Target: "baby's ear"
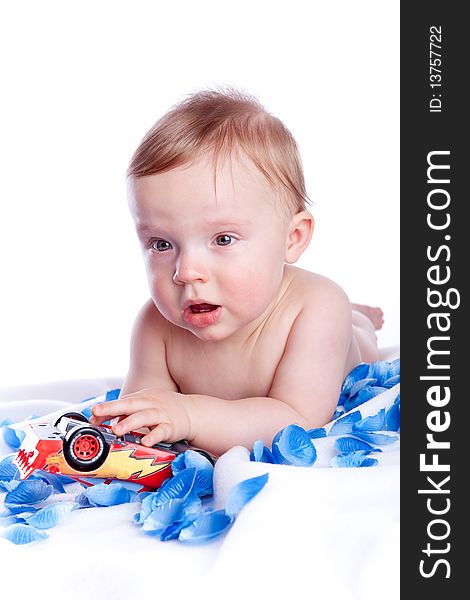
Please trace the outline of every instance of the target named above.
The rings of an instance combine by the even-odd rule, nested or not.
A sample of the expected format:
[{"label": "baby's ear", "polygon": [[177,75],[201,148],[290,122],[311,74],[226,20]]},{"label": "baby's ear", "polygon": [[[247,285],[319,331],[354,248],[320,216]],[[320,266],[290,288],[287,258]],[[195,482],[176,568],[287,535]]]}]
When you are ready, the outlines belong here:
[{"label": "baby's ear", "polygon": [[314,227],[314,221],[313,216],[307,211],[305,210],[298,213],[293,216],[289,225],[286,247],[285,261],[289,264],[295,263],[307,247],[311,239]]}]

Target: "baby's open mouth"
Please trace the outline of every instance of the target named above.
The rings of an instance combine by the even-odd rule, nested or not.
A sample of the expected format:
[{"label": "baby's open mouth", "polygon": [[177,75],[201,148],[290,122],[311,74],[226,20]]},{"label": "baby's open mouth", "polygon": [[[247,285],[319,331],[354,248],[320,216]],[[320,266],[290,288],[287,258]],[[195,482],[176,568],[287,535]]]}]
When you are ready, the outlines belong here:
[{"label": "baby's open mouth", "polygon": [[190,306],[191,312],[196,314],[200,313],[209,312],[216,310],[219,306],[220,305],[216,305],[205,303],[202,303],[198,304],[194,304]]},{"label": "baby's open mouth", "polygon": [[193,327],[196,327],[200,329],[216,324],[220,319],[222,312],[222,306],[205,302],[198,302],[197,300],[193,303],[188,302],[184,309],[182,317],[184,321]]}]

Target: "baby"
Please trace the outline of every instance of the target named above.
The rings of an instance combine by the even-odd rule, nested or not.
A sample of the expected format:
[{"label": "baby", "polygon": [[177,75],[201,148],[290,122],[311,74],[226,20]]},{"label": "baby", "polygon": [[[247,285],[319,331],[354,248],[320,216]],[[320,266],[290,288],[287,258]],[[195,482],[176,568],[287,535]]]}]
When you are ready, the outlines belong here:
[{"label": "baby", "polygon": [[93,406],[92,422],[96,424],[115,417],[113,431],[119,435],[145,427],[144,445],[187,439],[191,444],[220,454],[236,444],[250,448],[258,438],[269,444],[276,432],[294,422],[307,429],[325,425],[334,414],[344,377],[359,363],[378,360],[375,330],[382,326],[382,310],[360,305],[351,305],[344,291],[329,279],[293,266],[310,243],[314,222],[305,205],[308,201],[297,144],[283,123],[265,110],[254,97],[231,89],[195,93],[162,117],[146,135],[134,155],[128,171],[129,204],[144,257],[151,296],[139,312],[132,331],[130,367],[118,400]]}]

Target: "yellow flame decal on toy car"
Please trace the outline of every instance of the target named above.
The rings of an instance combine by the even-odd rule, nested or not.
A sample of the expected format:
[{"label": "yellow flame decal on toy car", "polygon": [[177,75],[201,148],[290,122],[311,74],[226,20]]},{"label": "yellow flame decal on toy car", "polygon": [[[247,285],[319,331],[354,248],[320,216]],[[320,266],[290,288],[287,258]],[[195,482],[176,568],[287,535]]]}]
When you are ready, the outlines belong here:
[{"label": "yellow flame decal on toy car", "polygon": [[[150,476],[169,466],[171,461],[166,461],[157,462],[155,456],[138,456],[139,453],[136,448],[112,449],[105,462],[99,469],[87,472],[81,472],[80,475],[88,477],[108,478],[137,481],[142,478]],[[47,460],[47,466],[55,466],[63,475],[77,475],[79,472],[69,466],[65,460],[62,451],[55,455],[49,456]]]},{"label": "yellow flame decal on toy car", "polygon": [[102,467],[96,471],[96,476],[101,477],[112,477],[120,479],[127,479],[138,480],[144,477],[150,476],[168,466],[171,461],[157,462],[154,456],[146,457],[139,457],[135,456],[135,450],[126,448],[122,450],[117,450],[111,451],[106,461]]}]

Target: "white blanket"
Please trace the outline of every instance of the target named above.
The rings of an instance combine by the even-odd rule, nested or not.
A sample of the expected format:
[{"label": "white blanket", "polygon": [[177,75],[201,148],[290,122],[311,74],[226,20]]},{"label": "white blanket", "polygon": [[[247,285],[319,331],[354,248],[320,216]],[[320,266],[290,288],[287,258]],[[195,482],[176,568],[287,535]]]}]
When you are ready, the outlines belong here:
[{"label": "white blanket", "polygon": [[[74,511],[66,521],[49,531],[49,539],[26,546],[15,546],[0,536],[0,563],[3,575],[2,582],[11,581],[20,597],[39,599],[63,595],[69,599],[88,597],[104,599],[138,598],[151,593],[152,597],[231,598],[283,598],[300,592],[304,598],[323,597],[341,600],[399,599],[399,453],[396,447],[384,447],[378,466],[367,468],[326,468],[330,439],[314,440],[317,447],[323,445],[315,468],[308,468],[250,462],[248,449],[236,446],[220,458],[214,471],[215,504],[222,507],[229,489],[238,481],[269,472],[268,484],[243,510],[226,535],[206,545],[185,545],[177,541],[165,542],[146,536],[132,522],[132,515],[140,508],[138,503]],[[19,423],[32,415],[60,414],[82,399],[120,386],[118,379],[54,383],[0,391],[0,422],[7,417]],[[0,440],[0,457],[12,451]],[[80,404],[81,409],[95,401]]]}]

